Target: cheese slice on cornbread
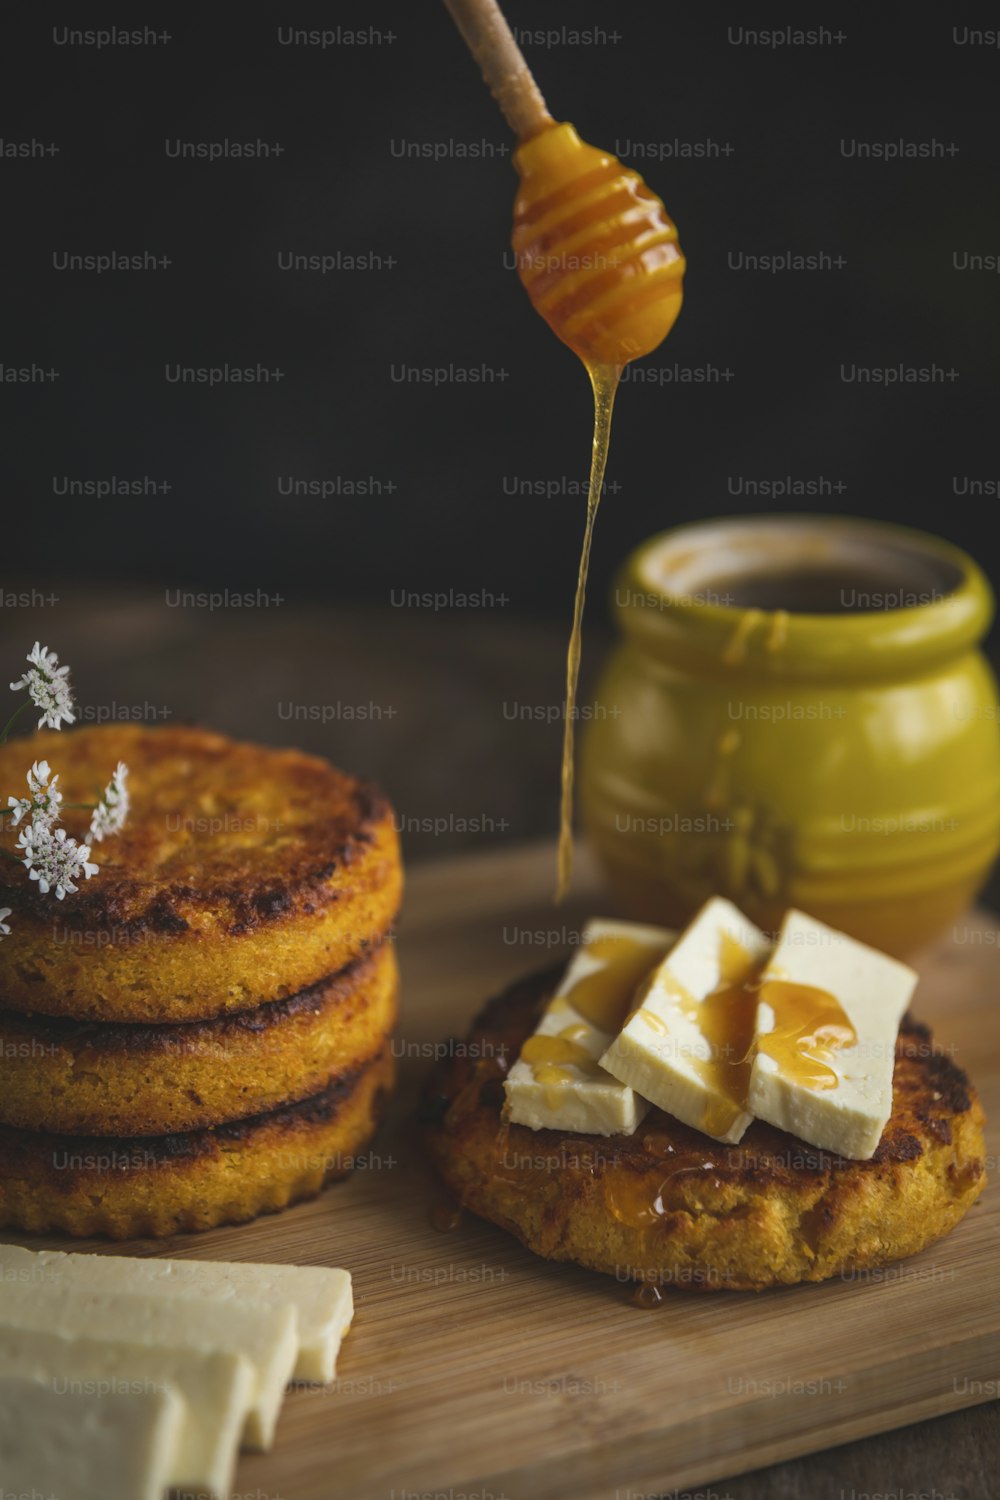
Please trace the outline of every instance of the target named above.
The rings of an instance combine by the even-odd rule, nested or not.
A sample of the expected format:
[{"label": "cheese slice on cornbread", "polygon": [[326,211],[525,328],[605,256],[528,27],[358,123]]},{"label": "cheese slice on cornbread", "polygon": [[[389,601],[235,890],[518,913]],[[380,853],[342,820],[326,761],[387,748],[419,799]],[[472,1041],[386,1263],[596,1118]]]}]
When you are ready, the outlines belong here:
[{"label": "cheese slice on cornbread", "polygon": [[505,1084],[508,1120],[534,1130],[555,1129],[600,1135],[631,1134],[649,1109],[648,1103],[598,1064],[628,1011],[636,990],[666,952],[676,935],[667,930],[628,922],[595,919],[585,925],[581,943],[538,1024],[509,1073]]},{"label": "cheese slice on cornbread", "polygon": [[600,1060],[602,1067],[634,1092],[689,1125],[719,1140],[738,1143],[752,1119],[746,1100],[754,1022],[755,998],[746,985],[771,947],[766,937],[727,900],[714,897],[704,906],[650,978],[633,1013]]},{"label": "cheese slice on cornbread", "polygon": [[892,1111],[896,1037],[917,981],[917,974],[907,966],[793,909],[785,917],[776,949],[761,975],[748,1106],[754,1115],[818,1147],[847,1158],[866,1160],[873,1156]]}]

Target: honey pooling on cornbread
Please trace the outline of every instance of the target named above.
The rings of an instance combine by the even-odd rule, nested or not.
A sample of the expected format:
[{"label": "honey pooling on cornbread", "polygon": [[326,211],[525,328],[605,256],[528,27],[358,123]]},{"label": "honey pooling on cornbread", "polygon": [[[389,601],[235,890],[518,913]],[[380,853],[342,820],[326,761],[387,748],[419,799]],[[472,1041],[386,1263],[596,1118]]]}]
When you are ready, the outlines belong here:
[{"label": "honey pooling on cornbread", "polygon": [[520,143],[513,160],[522,182],[515,203],[512,241],[519,275],[538,313],[583,362],[593,389],[595,419],[586,517],[566,670],[556,900],[565,896],[571,878],[575,715],[581,653],[582,624],[594,524],[604,480],[615,394],[623,366],[654,351],[671,329],[681,308],[684,264],[674,225],[661,201],[638,175],[611,155],[584,143],[570,123],[555,123],[495,0],[444,0]]},{"label": "honey pooling on cornbread", "polygon": [[127,725],[29,737],[0,748],[0,771],[11,775],[27,761],[49,759],[65,793],[67,825],[75,832],[70,804],[87,799],[96,766],[123,758],[131,767],[132,815],[102,864],[100,876],[57,904],[47,902],[15,872],[0,895],[17,899],[19,923],[0,949],[0,1227],[126,1237],[207,1228],[283,1207],[344,1173],[372,1136],[393,1071],[389,1042],[397,1017],[398,975],[392,938],[402,890],[401,861],[391,808],[379,790],[312,756],[236,743],[207,731]]}]

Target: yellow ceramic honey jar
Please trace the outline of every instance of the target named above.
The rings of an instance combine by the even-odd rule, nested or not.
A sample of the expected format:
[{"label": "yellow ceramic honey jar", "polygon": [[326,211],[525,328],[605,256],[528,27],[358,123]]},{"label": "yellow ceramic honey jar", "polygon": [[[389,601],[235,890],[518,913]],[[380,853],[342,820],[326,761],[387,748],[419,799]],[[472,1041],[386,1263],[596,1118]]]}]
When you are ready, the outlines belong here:
[{"label": "yellow ceramic honey jar", "polygon": [[632,554],[615,584],[614,607],[624,638],[604,672],[581,760],[581,803],[586,829],[626,915],[680,926],[711,893],[727,895],[764,929],[773,931],[790,904],[896,955],[911,954],[952,921],[976,895],[1000,847],[1000,718],[996,682],[979,648],[994,611],[989,584],[969,555],[941,540],[906,529],[844,517],[762,517],[704,522],[656,536]]}]

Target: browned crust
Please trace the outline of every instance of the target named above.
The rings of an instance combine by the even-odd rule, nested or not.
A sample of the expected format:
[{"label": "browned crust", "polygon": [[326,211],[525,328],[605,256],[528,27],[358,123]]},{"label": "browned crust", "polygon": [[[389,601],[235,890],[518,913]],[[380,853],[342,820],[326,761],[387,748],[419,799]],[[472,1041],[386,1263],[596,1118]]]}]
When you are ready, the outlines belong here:
[{"label": "browned crust", "polygon": [[388,945],[337,975],[289,999],[220,1020],[161,1027],[112,1025],[26,1017],[0,1012],[0,1124],[61,1135],[152,1136],[196,1130],[263,1113],[319,1092],[338,1074],[354,1070],[376,1054],[395,1024],[398,1002],[398,969],[393,945]]},{"label": "browned crust", "polygon": [[[238,743],[204,729],[116,725],[65,733],[43,732],[0,748],[0,787],[20,792],[31,760],[48,759],[68,802],[91,800],[120,758],[129,764],[132,811],[123,833],[93,849],[101,872],[59,903],[5,861],[0,869],[0,903],[15,909],[14,932],[0,947],[0,998],[7,1009],[104,1021],[184,1022],[252,1008],[298,992],[352,961],[383,938],[398,913],[402,886],[399,844],[391,808],[379,789],[304,753]],[[68,812],[68,831],[83,837],[88,814]],[[12,849],[17,833],[8,827],[0,841]]]},{"label": "browned crust", "polygon": [[[123,833],[95,848],[102,873],[60,904],[59,917],[71,929],[117,933],[126,941],[146,934],[169,935],[184,931],[208,909],[221,929],[240,934],[297,911],[312,912],[360,859],[391,810],[379,788],[341,772],[322,759],[293,750],[279,750],[233,741],[217,733],[192,727],[152,728],[138,725],[113,725],[67,732],[44,731],[0,748],[0,784],[22,794],[26,767],[36,760],[49,759],[68,803],[87,799],[105,783],[119,758],[129,763],[132,810]],[[52,899],[41,895],[35,883],[19,880],[0,886],[0,898],[14,897],[19,914],[52,925]],[[67,812],[64,823],[77,836],[84,835],[88,814]],[[5,844],[13,848],[17,835],[6,834]]]},{"label": "browned crust", "polygon": [[271,1113],[212,1130],[155,1139],[68,1138],[0,1128],[0,1228],[124,1239],[197,1231],[246,1220],[316,1194],[328,1182],[347,1176],[373,1134],[394,1078],[393,1058],[387,1048],[369,1063],[312,1098]]},{"label": "browned crust", "polygon": [[893,1113],[872,1161],[857,1162],[829,1154],[756,1120],[737,1146],[719,1144],[654,1108],[633,1135],[607,1138],[502,1125],[503,1076],[535,1024],[562,971],[558,970],[517,983],[485,1008],[473,1025],[468,1047],[437,1064],[427,1085],[423,1104],[429,1152],[443,1176],[465,1205],[513,1232],[530,1248],[549,1258],[574,1260],[601,1271],[710,1289],[748,1289],[857,1272],[915,1253],[955,1226],[985,1186],[983,1112],[966,1076],[951,1058],[933,1049],[928,1029],[906,1019],[897,1045]]},{"label": "browned crust", "polygon": [[391,941],[359,958],[337,974],[330,976],[288,998],[216,1019],[164,1025],[105,1023],[0,1011],[0,1039],[12,1044],[37,1042],[40,1046],[64,1048],[78,1054],[92,1050],[105,1057],[121,1054],[128,1057],[156,1058],[165,1054],[174,1057],[202,1051],[206,1043],[235,1044],[248,1037],[262,1037],[303,1015],[324,1016],[339,1008],[350,1014],[360,991],[368,984],[394,946]]},{"label": "browned crust", "polygon": [[122,1165],[105,1167],[84,1165],[74,1169],[75,1184],[97,1181],[108,1175],[125,1175],[130,1169],[124,1164],[126,1157],[141,1158],[144,1172],[180,1169],[235,1145],[253,1140],[265,1128],[274,1140],[298,1129],[302,1123],[315,1124],[332,1121],[345,1099],[349,1098],[368,1067],[372,1065],[374,1057],[364,1065],[341,1075],[318,1094],[273,1111],[205,1130],[154,1137],[116,1138],[54,1135],[49,1133],[0,1128],[0,1156],[4,1176],[39,1169],[63,1171],[64,1158],[100,1159],[118,1157]]}]

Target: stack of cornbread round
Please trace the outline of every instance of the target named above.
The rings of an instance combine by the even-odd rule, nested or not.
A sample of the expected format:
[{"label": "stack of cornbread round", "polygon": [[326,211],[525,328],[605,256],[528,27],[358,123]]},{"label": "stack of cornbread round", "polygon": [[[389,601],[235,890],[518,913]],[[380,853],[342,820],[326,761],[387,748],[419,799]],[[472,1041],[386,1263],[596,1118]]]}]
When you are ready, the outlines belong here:
[{"label": "stack of cornbread round", "polygon": [[[128,763],[132,809],[122,833],[94,847],[99,873],[59,902],[6,860],[0,862],[0,906],[12,907],[11,935],[0,944],[0,1227],[124,1238],[205,1229],[282,1208],[346,1174],[370,1138],[394,1070],[389,1040],[396,1018],[398,976],[392,939],[402,891],[402,869],[392,810],[380,791],[311,756],[237,743],[203,730],[117,725],[68,733],[43,732],[0,747],[0,789],[21,794],[30,763],[47,759],[60,778],[66,830],[82,839],[89,817],[68,804],[91,802],[119,759]],[[9,828],[0,837],[12,852],[16,835]]]}]

